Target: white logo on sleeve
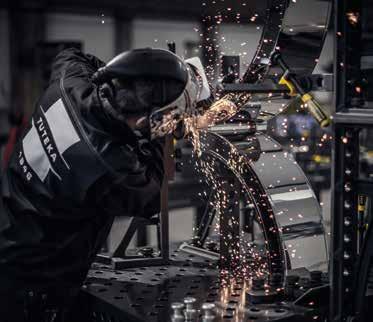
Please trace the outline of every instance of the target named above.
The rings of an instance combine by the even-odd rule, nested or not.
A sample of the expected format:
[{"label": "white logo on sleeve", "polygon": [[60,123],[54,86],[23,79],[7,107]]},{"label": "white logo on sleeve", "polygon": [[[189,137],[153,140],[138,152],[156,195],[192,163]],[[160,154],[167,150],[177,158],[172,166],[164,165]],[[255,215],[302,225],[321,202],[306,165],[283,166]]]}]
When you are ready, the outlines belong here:
[{"label": "white logo on sleeve", "polygon": [[[32,119],[32,127],[23,139],[23,145],[24,157],[32,170],[34,171],[41,181],[44,181],[50,171],[59,179],[62,180],[55,168],[55,164],[58,159],[62,160],[66,168],[69,170],[70,166],[62,154],[73,145],[81,140],[75,129],[63,103],[62,99],[58,99],[45,113],[40,105],[41,115],[37,116]],[[30,180],[32,176],[28,176],[27,179]]]}]

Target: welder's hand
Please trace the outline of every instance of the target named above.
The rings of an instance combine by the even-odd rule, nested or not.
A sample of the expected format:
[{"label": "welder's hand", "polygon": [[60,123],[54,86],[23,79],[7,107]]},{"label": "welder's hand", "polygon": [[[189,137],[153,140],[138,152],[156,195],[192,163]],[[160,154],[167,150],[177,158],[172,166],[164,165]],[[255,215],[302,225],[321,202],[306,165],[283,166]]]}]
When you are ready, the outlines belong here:
[{"label": "welder's hand", "polygon": [[146,138],[143,137],[138,139],[138,146],[137,150],[140,157],[145,160],[146,159],[151,159],[155,157],[162,158],[164,140],[159,139],[151,141]]},{"label": "welder's hand", "polygon": [[138,157],[141,163],[145,164],[148,168],[151,163],[151,170],[155,172],[155,173],[159,179],[163,178],[163,152],[164,140],[160,139],[155,140],[151,141],[143,137],[138,139],[138,144],[137,151]]}]

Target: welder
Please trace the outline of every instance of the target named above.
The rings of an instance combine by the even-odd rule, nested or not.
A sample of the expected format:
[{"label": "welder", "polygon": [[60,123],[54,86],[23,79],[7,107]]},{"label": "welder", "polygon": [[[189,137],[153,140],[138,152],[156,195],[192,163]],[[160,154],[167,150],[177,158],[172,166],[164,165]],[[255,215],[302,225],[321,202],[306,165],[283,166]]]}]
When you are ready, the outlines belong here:
[{"label": "welder", "polygon": [[34,322],[53,321],[73,321],[69,312],[96,254],[100,250],[108,235],[115,216],[134,216],[151,217],[159,211],[159,195],[163,177],[162,144],[164,136],[174,133],[183,118],[194,113],[199,104],[208,99],[211,93],[201,64],[197,58],[186,61],[167,50],[146,48],[126,52],[117,56],[106,65],[97,58],[75,49],[68,49],[59,54],[54,61],[49,86],[36,104],[34,113],[16,147],[6,170],[1,178],[0,243],[0,321],[5,322],[30,321]]}]

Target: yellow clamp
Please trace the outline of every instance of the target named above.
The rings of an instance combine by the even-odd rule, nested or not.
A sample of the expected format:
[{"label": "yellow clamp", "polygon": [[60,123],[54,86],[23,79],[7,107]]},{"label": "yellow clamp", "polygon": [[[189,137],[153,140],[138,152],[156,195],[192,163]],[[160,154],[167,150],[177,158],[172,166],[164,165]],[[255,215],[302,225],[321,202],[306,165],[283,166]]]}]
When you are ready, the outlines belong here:
[{"label": "yellow clamp", "polygon": [[315,101],[312,95],[308,93],[306,93],[300,96],[303,103],[308,105],[308,109],[309,111],[314,117],[320,125],[321,127],[325,127],[329,125],[330,123],[330,119],[327,114],[323,111],[323,109],[319,104],[317,101]]},{"label": "yellow clamp", "polygon": [[330,157],[326,156],[324,156],[316,154],[311,157],[313,161],[315,161],[317,163],[326,163],[324,164],[330,163]]},{"label": "yellow clamp", "polygon": [[365,208],[366,204],[366,197],[363,195],[359,195],[358,198],[358,212],[364,212],[366,207]]},{"label": "yellow clamp", "polygon": [[303,95],[302,94],[301,98],[304,104],[305,103],[306,103],[313,99],[313,97],[309,94],[307,93]]},{"label": "yellow clamp", "polygon": [[290,92],[289,93],[290,96],[296,96],[297,94],[297,92],[295,86],[288,80],[283,76],[282,76],[279,82],[279,84],[284,85],[286,85],[289,89]]},{"label": "yellow clamp", "polygon": [[360,205],[359,203],[358,207],[358,211],[360,212],[364,212],[365,210],[365,205]]}]

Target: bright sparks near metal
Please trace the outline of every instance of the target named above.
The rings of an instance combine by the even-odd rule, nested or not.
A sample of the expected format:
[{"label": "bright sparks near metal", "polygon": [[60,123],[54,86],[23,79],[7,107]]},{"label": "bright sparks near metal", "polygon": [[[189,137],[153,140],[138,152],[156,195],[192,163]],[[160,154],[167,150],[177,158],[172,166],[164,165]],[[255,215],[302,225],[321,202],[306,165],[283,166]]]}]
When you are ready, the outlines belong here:
[{"label": "bright sparks near metal", "polygon": [[[222,164],[218,157],[220,153],[219,147],[210,146],[208,140],[205,139],[206,132],[200,128],[202,124],[211,126],[232,117],[238,110],[237,106],[242,106],[241,103],[246,103],[250,96],[246,94],[228,94],[214,104],[212,106],[206,114],[201,117],[191,117],[185,120],[186,131],[191,142],[194,148],[195,162],[194,166],[198,172],[202,175],[208,187],[212,192],[208,193],[205,191],[200,195],[205,197],[210,196],[208,206],[214,209],[216,216],[215,233],[220,234],[220,224],[219,219],[221,215],[230,216],[227,221],[230,227],[239,226],[240,224],[230,209],[232,199],[235,200],[233,205],[242,208],[249,205],[249,200],[242,201],[240,198],[232,198],[229,194],[229,190],[235,194],[242,196],[245,192],[249,195],[252,191],[244,182],[240,182],[240,188],[236,189],[232,183],[227,184],[221,177],[221,170]],[[267,254],[246,239],[242,230],[239,236],[232,236],[230,233],[225,236],[220,236],[220,242],[225,244],[229,251],[229,258],[234,261],[229,265],[233,270],[233,272],[222,270],[221,275],[224,280],[228,279],[232,276],[248,279],[254,276],[268,276],[268,267],[265,258]],[[250,161],[243,155],[229,142],[229,156],[225,164],[232,177],[235,174],[241,176],[245,173],[244,165]],[[209,158],[201,156],[208,151]]]},{"label": "bright sparks near metal", "polygon": [[[226,209],[229,205],[229,198],[226,187],[219,173],[223,164],[219,158],[221,146],[210,146],[208,141],[204,140],[205,130],[233,116],[241,106],[248,102],[252,97],[248,95],[230,94],[219,99],[203,116],[188,117],[185,121],[187,136],[193,144],[195,157],[193,161],[197,172],[201,173],[208,188],[199,194],[204,200],[208,200],[209,206],[216,210],[216,219],[222,214],[230,216]],[[225,3],[225,8],[216,10],[215,14],[203,17],[203,29],[199,27],[195,29],[199,36],[204,37],[199,49],[203,49],[208,79],[214,84],[218,77],[224,77],[216,72],[220,66],[219,56],[224,54],[233,55],[240,55],[246,68],[250,64],[248,54],[250,50],[251,43],[247,41],[240,41],[235,49],[231,44],[229,36],[222,33],[224,23],[235,21],[242,26],[251,24],[261,33],[262,25],[255,25],[264,19],[254,12],[248,15],[246,4],[246,2],[238,0],[232,7],[224,0],[207,0],[202,3],[202,7],[217,8],[221,3]],[[237,263],[231,263],[235,270],[232,274],[226,271],[221,271],[222,279],[227,282],[222,284],[223,289],[221,303],[225,302],[231,292],[230,287],[241,277],[250,284],[250,276],[266,277],[268,273],[269,250],[257,247],[246,239],[243,232],[239,237],[238,245],[231,245],[232,252],[231,257]],[[279,106],[278,111],[283,112],[288,106],[288,102],[281,103],[283,98],[283,94],[270,93],[259,95],[255,95],[254,99],[262,103],[261,117],[267,118],[275,116],[271,109],[266,107],[274,103]],[[242,154],[230,143],[231,154],[225,164],[232,175],[245,173],[245,167],[251,162],[248,156]],[[257,192],[240,181],[240,188],[235,190],[235,194],[246,194],[253,197]],[[281,125],[281,136],[288,137],[292,123],[286,117]],[[297,243],[285,246],[289,256],[301,258],[297,253]],[[308,136],[302,134],[301,145],[302,152],[307,152],[312,146],[308,146]],[[316,144],[320,148],[331,140],[331,136],[326,132]],[[220,240],[227,244],[237,243],[233,235],[221,236]],[[254,77],[257,73],[259,81],[264,77],[261,69],[250,69]],[[357,24],[359,17],[351,13],[348,17],[351,24]],[[272,214],[269,209],[261,215],[269,217],[281,216],[281,213]],[[273,44],[278,40],[267,37],[262,41],[268,45]],[[303,103],[296,107],[296,112],[302,113],[307,108]],[[290,221],[305,217],[303,213],[296,213]],[[250,200],[239,201],[240,208],[250,204]],[[220,233],[220,224],[217,220],[214,228],[216,233]],[[232,214],[232,220],[227,223],[232,226],[238,224]],[[271,230],[282,234],[282,230],[274,225]],[[283,169],[279,166],[268,171],[282,171]],[[273,185],[269,185],[270,188],[281,182],[274,180]],[[264,52],[259,58],[269,58]],[[299,5],[299,1],[292,0],[293,5]],[[298,148],[291,143],[290,149]],[[360,92],[361,88],[355,88],[356,92]],[[297,178],[293,176],[292,180],[296,182]],[[261,225],[261,217],[257,222]],[[282,50],[277,45],[276,50]],[[242,6],[242,13],[238,10]],[[205,157],[206,153],[211,157]],[[267,247],[267,241],[263,242]],[[259,68],[264,68],[258,64]]]}]

